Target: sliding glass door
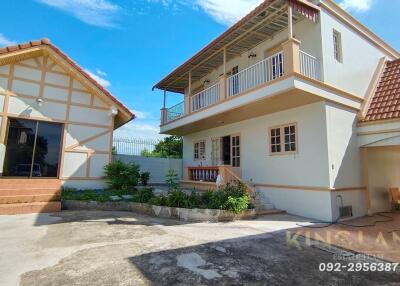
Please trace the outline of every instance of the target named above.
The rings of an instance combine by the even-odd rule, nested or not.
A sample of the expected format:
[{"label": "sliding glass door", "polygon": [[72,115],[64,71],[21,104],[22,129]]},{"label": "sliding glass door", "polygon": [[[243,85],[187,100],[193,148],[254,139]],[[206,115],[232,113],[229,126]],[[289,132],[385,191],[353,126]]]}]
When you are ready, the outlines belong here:
[{"label": "sliding glass door", "polygon": [[60,153],[62,137],[63,124],[12,118],[9,121],[5,160],[4,165],[3,176],[24,177],[57,177],[58,173]]}]

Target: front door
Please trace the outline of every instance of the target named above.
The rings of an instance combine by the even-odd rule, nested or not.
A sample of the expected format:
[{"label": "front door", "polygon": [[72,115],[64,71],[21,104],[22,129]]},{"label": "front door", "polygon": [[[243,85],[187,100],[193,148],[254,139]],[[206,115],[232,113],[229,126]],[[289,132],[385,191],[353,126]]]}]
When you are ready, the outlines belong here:
[{"label": "front door", "polygon": [[3,176],[20,177],[45,177],[54,178],[58,177],[59,164],[62,136],[63,124],[21,119],[10,118],[8,125],[8,132],[5,159],[4,163]]},{"label": "front door", "polygon": [[231,137],[229,136],[226,136],[222,137],[222,161],[224,165],[230,165],[231,163]]}]

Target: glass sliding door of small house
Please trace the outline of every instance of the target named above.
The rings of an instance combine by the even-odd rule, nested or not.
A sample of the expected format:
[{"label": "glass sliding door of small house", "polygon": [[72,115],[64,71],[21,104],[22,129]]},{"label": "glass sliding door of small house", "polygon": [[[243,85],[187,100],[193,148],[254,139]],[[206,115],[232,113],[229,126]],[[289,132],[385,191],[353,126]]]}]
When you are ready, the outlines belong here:
[{"label": "glass sliding door of small house", "polygon": [[54,178],[58,177],[59,165],[61,150],[63,124],[50,122],[13,118],[9,118],[7,135],[5,161],[4,160],[3,176],[16,177],[39,177]]}]

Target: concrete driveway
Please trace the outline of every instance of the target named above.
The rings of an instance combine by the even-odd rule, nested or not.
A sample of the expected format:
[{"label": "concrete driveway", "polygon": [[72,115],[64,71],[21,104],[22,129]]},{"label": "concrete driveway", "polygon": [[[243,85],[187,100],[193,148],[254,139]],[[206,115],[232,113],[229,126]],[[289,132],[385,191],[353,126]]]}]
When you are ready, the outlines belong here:
[{"label": "concrete driveway", "polygon": [[299,245],[288,246],[286,229],[299,227],[296,223],[305,220],[289,215],[274,215],[261,217],[256,220],[225,223],[188,223],[171,220],[158,219],[126,212],[63,212],[59,214],[0,216],[0,285],[41,285],[225,285],[400,285],[400,272],[320,272],[317,265],[322,262],[334,262],[337,255],[314,247],[304,247],[300,239]]}]

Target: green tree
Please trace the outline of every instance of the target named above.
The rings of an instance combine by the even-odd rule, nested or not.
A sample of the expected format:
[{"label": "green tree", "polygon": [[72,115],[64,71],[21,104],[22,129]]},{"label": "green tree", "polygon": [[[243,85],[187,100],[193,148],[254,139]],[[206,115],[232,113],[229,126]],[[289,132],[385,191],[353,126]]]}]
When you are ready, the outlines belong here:
[{"label": "green tree", "polygon": [[151,152],[147,150],[143,150],[141,153],[142,156],[149,157],[175,158],[182,158],[183,148],[183,142],[182,137],[178,136],[171,136],[164,138],[164,140],[159,142],[155,147],[154,151]]}]

